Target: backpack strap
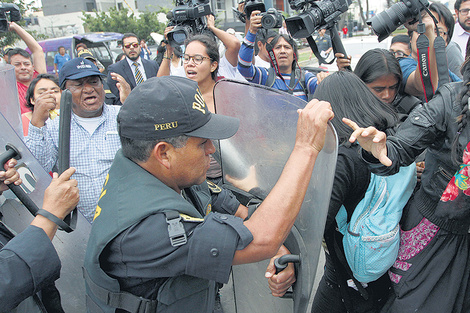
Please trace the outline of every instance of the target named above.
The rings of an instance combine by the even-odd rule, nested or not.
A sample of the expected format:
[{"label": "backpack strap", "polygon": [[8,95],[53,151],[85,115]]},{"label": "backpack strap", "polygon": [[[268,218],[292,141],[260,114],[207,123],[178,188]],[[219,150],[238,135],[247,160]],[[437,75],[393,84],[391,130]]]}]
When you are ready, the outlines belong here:
[{"label": "backpack strap", "polygon": [[265,83],[265,86],[270,87],[272,87],[276,78],[276,74],[274,69],[275,68],[271,67],[266,70],[268,70],[268,74],[267,79]]},{"label": "backpack strap", "polygon": [[[307,101],[309,101],[312,99],[313,95],[311,94],[309,89],[308,86],[305,81],[306,77],[306,71],[302,69],[298,69],[299,72],[300,70],[300,77],[299,82],[307,98]],[[297,72],[297,69],[296,70]]]}]

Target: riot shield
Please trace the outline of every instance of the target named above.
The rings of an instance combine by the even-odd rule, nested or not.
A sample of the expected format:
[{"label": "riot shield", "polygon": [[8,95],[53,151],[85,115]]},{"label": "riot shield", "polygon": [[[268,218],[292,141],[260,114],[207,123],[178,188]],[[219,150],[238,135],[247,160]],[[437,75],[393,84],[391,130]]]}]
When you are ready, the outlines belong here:
[{"label": "riot shield", "polygon": [[[220,141],[221,161],[224,178],[226,174],[241,178],[247,173],[250,166],[255,165],[258,186],[268,193],[277,181],[294,145],[298,115],[296,110],[305,106],[306,102],[287,93],[262,86],[237,81],[223,80],[217,83],[214,92],[215,103],[217,113],[240,118],[240,128],[236,135],[229,139]],[[271,297],[264,274],[268,262],[234,266],[232,279],[233,295],[235,305],[223,311],[228,312],[281,312],[310,313],[313,299],[313,285],[319,257],[334,176],[337,154],[337,138],[334,128],[329,125],[323,150],[317,158],[308,190],[298,217],[290,234],[285,243],[291,253],[300,256],[300,262],[297,267],[297,280],[293,293],[293,301]]]},{"label": "riot shield", "polygon": [[19,104],[18,91],[16,82],[15,69],[13,65],[7,64],[0,65],[0,111],[14,129],[16,133],[20,134],[21,138],[23,138],[22,126],[21,121],[21,112]]},{"label": "riot shield", "polygon": [[[19,154],[17,169],[23,180],[22,188],[37,207],[41,208],[42,206],[44,192],[51,180],[51,176],[46,172],[24,144],[21,123],[19,116],[19,105],[15,82],[14,88],[17,97],[10,95],[11,81],[16,82],[13,70],[13,77],[9,71],[1,71],[5,69],[0,66],[0,77],[9,77],[7,82],[0,84],[0,93],[2,97],[0,101],[0,110],[6,113],[13,123],[19,123],[19,127],[13,127],[4,115],[0,112],[0,155],[12,146]],[[83,263],[87,241],[92,226],[82,215],[78,213],[78,221],[76,230],[72,233],[58,231],[53,239],[53,243],[61,260],[62,267],[60,279],[55,282],[61,294],[63,308],[67,312],[75,313],[83,312],[85,305],[85,288],[81,270]],[[15,196],[6,192],[7,197],[11,198],[0,208],[5,224],[18,233],[24,230],[34,218],[21,203],[12,200]],[[9,95],[10,99],[6,99],[3,95]]]}]

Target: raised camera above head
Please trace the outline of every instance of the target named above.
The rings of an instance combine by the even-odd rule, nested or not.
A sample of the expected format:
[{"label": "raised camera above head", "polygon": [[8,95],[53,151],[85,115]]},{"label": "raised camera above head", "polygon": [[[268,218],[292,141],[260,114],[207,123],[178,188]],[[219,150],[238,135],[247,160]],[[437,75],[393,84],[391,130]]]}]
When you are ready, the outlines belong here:
[{"label": "raised camera above head", "polygon": [[370,26],[371,26],[374,32],[378,37],[379,42],[385,39],[400,26],[406,23],[417,19],[422,10],[429,6],[429,2],[426,0],[402,0],[393,5],[388,9],[376,15],[366,22]]},{"label": "raised camera above head", "polygon": [[167,34],[169,43],[174,47],[183,45],[185,40],[189,37],[189,35],[194,33],[198,34],[203,33],[207,25],[205,16],[211,14],[212,14],[211,9],[209,4],[209,0],[192,0],[185,1],[179,0],[176,2],[177,6],[166,16],[170,21],[169,26],[175,26],[174,29]]},{"label": "raised camera above head", "polygon": [[262,27],[266,29],[279,28],[283,27],[282,26],[283,17],[281,13],[281,12],[273,8],[271,8],[267,10],[268,11],[260,14],[262,16],[261,23]]},{"label": "raised camera above head", "polygon": [[0,32],[7,32],[8,30],[8,24],[7,13],[9,13],[9,20],[12,22],[16,22],[21,20],[21,14],[19,8],[16,4],[8,3],[0,3]]},{"label": "raised camera above head", "polygon": [[302,12],[296,16],[292,17],[286,19],[286,27],[293,38],[305,38],[311,35],[313,32],[321,27],[326,26],[338,19],[341,14],[347,11],[350,4],[351,4],[352,0],[332,0],[316,1],[294,0],[289,0],[289,3],[292,9],[297,10],[301,10]]},{"label": "raised camera above head", "polygon": [[245,5],[244,9],[246,16],[247,19],[250,19],[251,13],[256,10],[263,12],[266,12],[266,10],[264,2],[261,0],[247,0],[246,2],[245,0]]},{"label": "raised camera above head", "polygon": [[187,1],[187,2],[177,6],[172,10],[172,15],[171,19],[176,22],[182,22],[188,20],[193,20],[211,14],[211,9],[208,1]]}]

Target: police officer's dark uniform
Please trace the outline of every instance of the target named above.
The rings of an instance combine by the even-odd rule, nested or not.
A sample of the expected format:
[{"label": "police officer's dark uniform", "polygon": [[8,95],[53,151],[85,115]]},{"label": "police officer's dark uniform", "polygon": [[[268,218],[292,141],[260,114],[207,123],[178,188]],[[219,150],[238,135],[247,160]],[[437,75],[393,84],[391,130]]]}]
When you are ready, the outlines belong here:
[{"label": "police officer's dark uniform", "polygon": [[30,313],[41,312],[63,312],[58,294],[53,282],[59,278],[61,265],[56,251],[49,238],[41,228],[30,225],[25,230],[15,237],[8,227],[0,221],[0,312],[26,312]]},{"label": "police officer's dark uniform", "polygon": [[[216,282],[227,283],[235,251],[247,247],[253,237],[240,218],[232,216],[237,210],[239,203],[230,193],[206,182],[185,189],[179,194],[140,166],[127,158],[119,150],[109,172],[96,212],[85,259],[85,276],[87,288],[87,308],[89,312],[119,312],[123,310],[131,312],[212,312],[216,293]],[[149,79],[134,89],[125,102],[118,116],[119,131],[121,138],[157,140],[186,134],[191,137],[222,139],[232,136],[238,128],[238,120],[212,114],[207,109],[195,82],[181,77],[163,77]]]}]

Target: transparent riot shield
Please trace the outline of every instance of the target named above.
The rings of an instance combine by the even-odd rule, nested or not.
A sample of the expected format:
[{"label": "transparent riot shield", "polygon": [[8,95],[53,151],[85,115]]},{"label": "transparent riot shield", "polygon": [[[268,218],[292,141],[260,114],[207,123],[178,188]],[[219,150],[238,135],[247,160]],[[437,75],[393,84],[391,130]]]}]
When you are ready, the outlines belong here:
[{"label": "transparent riot shield", "polygon": [[[222,80],[216,84],[214,94],[217,113],[240,118],[240,128],[236,135],[229,139],[220,141],[221,163],[225,181],[226,174],[239,178],[245,178],[251,165],[255,167],[258,186],[267,193],[275,185],[294,146],[298,116],[297,109],[305,107],[306,102],[287,93],[271,89],[263,86],[228,80]],[[293,300],[275,298],[271,295],[264,275],[268,261],[233,267],[232,285],[227,286],[229,291],[233,288],[234,306],[224,306],[224,312],[281,312],[310,313],[313,299],[313,285],[318,261],[334,176],[337,154],[337,138],[333,127],[329,124],[324,147],[316,161],[311,180],[300,213],[288,238],[285,243],[292,254],[299,255],[301,261],[297,266],[297,280],[293,293]]]},{"label": "transparent riot shield", "polygon": [[18,91],[16,82],[15,69],[13,65],[7,64],[0,64],[0,111],[3,115],[8,121],[15,131],[22,136],[21,112],[19,104]]},{"label": "transparent riot shield", "polygon": [[[81,269],[83,264],[86,246],[91,228],[91,224],[79,213],[76,231],[71,233],[57,232],[53,242],[61,261],[62,266],[60,279],[56,281],[56,285],[60,292],[62,305],[66,312],[76,313],[83,312],[85,305],[85,287]],[[15,149],[19,155],[17,169],[23,180],[21,187],[38,208],[42,207],[44,192],[51,181],[51,176],[46,172],[24,144],[21,125],[18,130],[13,128],[4,116],[0,112],[0,154],[4,153],[9,149]],[[3,216],[2,221],[17,233],[23,231],[33,219],[33,215],[20,202],[13,200],[15,196],[10,194],[5,204],[0,209]],[[18,100],[6,103],[6,104],[19,107]],[[14,110],[6,109],[8,113]]]}]

